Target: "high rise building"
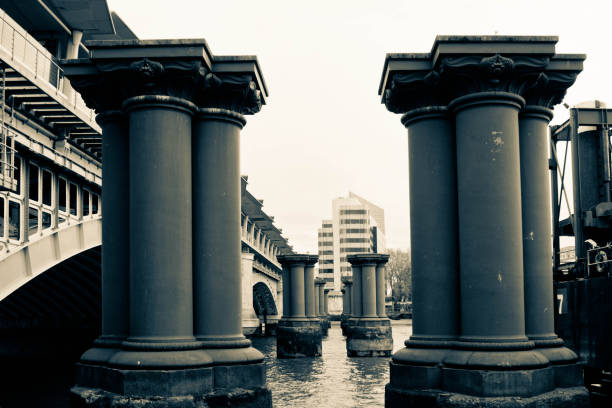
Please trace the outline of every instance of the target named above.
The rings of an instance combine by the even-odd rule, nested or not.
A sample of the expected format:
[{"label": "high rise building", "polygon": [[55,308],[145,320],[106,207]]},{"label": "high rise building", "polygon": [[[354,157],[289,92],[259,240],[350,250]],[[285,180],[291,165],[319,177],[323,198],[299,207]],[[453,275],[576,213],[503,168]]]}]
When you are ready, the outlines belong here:
[{"label": "high rise building", "polygon": [[337,198],[332,201],[332,220],[323,220],[318,232],[319,276],[327,281],[325,288],[331,289],[329,309],[330,313],[341,312],[341,276],[351,275],[351,265],[346,259],[347,255],[362,253],[381,253],[386,250],[385,233],[384,210],[356,194],[349,192],[349,196]]}]

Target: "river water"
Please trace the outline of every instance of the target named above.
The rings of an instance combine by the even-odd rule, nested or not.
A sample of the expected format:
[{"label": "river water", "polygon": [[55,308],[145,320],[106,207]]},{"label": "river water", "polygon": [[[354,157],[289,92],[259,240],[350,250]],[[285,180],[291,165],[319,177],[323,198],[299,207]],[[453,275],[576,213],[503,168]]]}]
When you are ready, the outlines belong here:
[{"label": "river water", "polygon": [[[253,338],[253,345],[265,355],[268,385],[272,392],[273,404],[275,408],[308,408],[312,407],[325,408],[384,407],[384,389],[389,380],[389,357],[346,357],[346,340],[342,333],[338,322],[333,322],[328,334],[322,343],[322,357],[293,359],[276,359],[276,337]],[[393,351],[403,348],[403,341],[411,335],[412,326],[405,321],[392,321]]]}]

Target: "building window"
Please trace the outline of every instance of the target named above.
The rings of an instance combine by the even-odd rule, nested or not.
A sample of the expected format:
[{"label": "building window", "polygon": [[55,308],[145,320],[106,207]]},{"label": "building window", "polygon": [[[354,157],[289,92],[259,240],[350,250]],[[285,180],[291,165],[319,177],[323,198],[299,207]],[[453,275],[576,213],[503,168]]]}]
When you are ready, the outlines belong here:
[{"label": "building window", "polygon": [[9,200],[9,208],[8,212],[9,224],[9,231],[8,238],[11,239],[19,240],[21,235],[21,205],[17,202]]},{"label": "building window", "polygon": [[333,251],[329,250],[324,250],[326,251],[319,251],[319,255],[333,255]]},{"label": "building window", "polygon": [[366,253],[368,252],[368,248],[340,248],[340,252],[343,253],[343,252],[350,253]]},{"label": "building window", "polygon": [[59,211],[64,212],[66,212],[67,208],[66,209],[67,201],[67,191],[66,187],[67,183],[66,180],[60,177],[59,179],[58,186],[58,203]]},{"label": "building window", "polygon": [[367,211],[364,209],[348,209],[346,210],[340,210],[340,215],[345,215],[353,214],[357,215],[361,214],[363,215],[367,214]]},{"label": "building window", "polygon": [[15,193],[21,196],[21,159],[15,155],[14,160],[14,178],[16,181],[16,188]]},{"label": "building window", "polygon": [[332,228],[332,224],[324,223],[323,225],[322,223],[322,228]]},{"label": "building window", "polygon": [[320,265],[324,265],[333,264],[333,260],[320,260],[319,263]]},{"label": "building window", "polygon": [[333,246],[333,242],[331,241],[320,241],[319,244],[319,246]]},{"label": "building window", "polygon": [[51,213],[44,211],[42,213],[42,228],[43,230],[51,227]]},{"label": "building window", "polygon": [[52,175],[50,171],[43,169],[42,174],[42,200],[44,205],[52,206]]},{"label": "building window", "polygon": [[91,195],[92,201],[92,211],[91,209],[92,214],[98,214],[99,212],[99,204],[98,206],[99,196],[96,194],[92,193]]},{"label": "building window", "polygon": [[29,168],[29,200],[37,202],[39,201],[39,167],[30,163]]},{"label": "building window", "polygon": [[90,194],[88,190],[83,189],[82,197],[83,205],[82,204],[83,212],[83,216],[88,216],[90,212]]},{"label": "building window", "polygon": [[77,185],[73,183],[70,183],[69,197],[70,209],[70,214],[76,216],[77,214],[77,208],[78,190]]},{"label": "building window", "polygon": [[370,243],[370,239],[368,238],[341,238],[340,241],[340,243]]},{"label": "building window", "polygon": [[39,210],[35,208],[31,207],[29,208],[28,221],[28,232],[29,234],[33,234],[37,232],[38,230],[38,218]]},{"label": "building window", "polygon": [[344,219],[340,220],[340,224],[366,224],[366,219],[354,219],[350,218],[352,219]]}]

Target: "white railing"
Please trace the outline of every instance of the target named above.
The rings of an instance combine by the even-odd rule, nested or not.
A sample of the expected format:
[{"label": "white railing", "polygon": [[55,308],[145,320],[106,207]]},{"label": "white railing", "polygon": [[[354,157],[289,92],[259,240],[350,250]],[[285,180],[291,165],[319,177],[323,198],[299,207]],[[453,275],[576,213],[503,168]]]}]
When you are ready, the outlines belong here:
[{"label": "white railing", "polygon": [[68,80],[65,79],[63,71],[56,62],[54,57],[35,39],[31,36],[11,18],[4,11],[0,9],[0,47],[9,55],[11,60],[17,61],[37,80],[42,81],[46,84],[50,85],[55,91],[56,95],[60,95],[66,102],[66,106],[70,106],[80,110],[92,121],[95,116],[94,112],[86,106],[79,93],[72,88]]}]

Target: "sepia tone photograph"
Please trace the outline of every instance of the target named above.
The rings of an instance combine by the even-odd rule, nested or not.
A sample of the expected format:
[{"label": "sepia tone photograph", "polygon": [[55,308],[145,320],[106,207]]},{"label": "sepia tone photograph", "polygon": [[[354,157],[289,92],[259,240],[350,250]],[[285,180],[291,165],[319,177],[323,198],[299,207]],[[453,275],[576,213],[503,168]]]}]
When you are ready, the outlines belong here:
[{"label": "sepia tone photograph", "polygon": [[311,408],[612,408],[612,61],[609,18],[612,7],[602,0],[464,0],[431,2],[346,0],[327,1],[237,0],[0,0],[0,367],[0,408]]}]

